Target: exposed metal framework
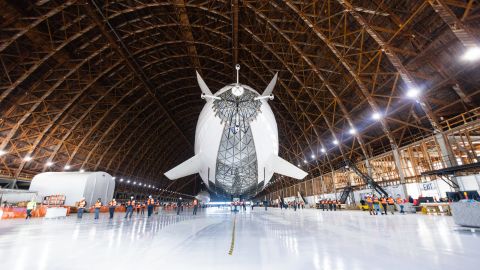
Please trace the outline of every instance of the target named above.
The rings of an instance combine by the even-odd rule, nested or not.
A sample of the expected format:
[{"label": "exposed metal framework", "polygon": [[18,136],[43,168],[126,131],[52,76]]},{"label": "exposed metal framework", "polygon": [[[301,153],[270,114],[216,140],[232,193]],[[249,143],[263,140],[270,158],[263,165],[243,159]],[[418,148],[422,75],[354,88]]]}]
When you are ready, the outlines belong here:
[{"label": "exposed metal framework", "polygon": [[[474,111],[480,104],[479,63],[460,60],[466,49],[479,46],[480,4],[477,0],[458,1],[446,0],[372,0],[272,1],[238,0],[209,1],[191,0],[152,1],[46,0],[0,0],[0,151],[0,173],[3,178],[28,179],[40,171],[61,170],[68,164],[72,169],[105,170],[119,178],[132,179],[187,193],[194,193],[200,186],[198,177],[170,182],[163,177],[164,171],[192,155],[196,120],[203,104],[194,74],[197,69],[214,91],[232,81],[235,63],[245,67],[241,80],[256,89],[263,89],[272,75],[278,71],[279,79],[271,105],[278,121],[281,156],[309,171],[311,178],[329,179],[345,160],[366,160],[368,173],[374,173],[370,159],[387,152],[396,152],[397,163],[403,146],[433,135],[447,141],[445,120]],[[296,182],[286,177],[273,180],[268,189],[286,188]],[[412,87],[422,93],[416,100],[405,97]],[[375,111],[382,117],[377,121],[370,118]]]}]

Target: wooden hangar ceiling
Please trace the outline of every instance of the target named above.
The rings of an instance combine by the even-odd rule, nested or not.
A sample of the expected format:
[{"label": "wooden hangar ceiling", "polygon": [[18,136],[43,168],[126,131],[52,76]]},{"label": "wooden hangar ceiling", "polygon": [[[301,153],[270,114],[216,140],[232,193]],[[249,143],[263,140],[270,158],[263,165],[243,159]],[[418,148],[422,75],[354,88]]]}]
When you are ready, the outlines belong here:
[{"label": "wooden hangar ceiling", "polygon": [[480,100],[480,79],[477,62],[462,59],[462,55],[479,44],[480,9],[478,1],[416,0],[391,0],[259,1],[255,0],[197,1],[176,0],[166,1],[138,0],[120,1],[80,0],[54,1],[0,0],[0,156],[2,178],[30,178],[40,171],[62,171],[66,165],[72,170],[104,170],[115,176],[140,180],[188,193],[198,190],[199,178],[194,177],[171,182],[162,175],[166,170],[192,156],[196,121],[204,102],[195,78],[195,69],[200,72],[211,89],[217,90],[234,80],[234,64],[242,65],[240,80],[261,92],[275,72],[280,72],[272,103],[279,127],[280,155],[295,164],[308,160],[302,167],[309,171],[311,177],[337,168],[342,161],[364,159],[441,131],[443,119],[477,108]]}]

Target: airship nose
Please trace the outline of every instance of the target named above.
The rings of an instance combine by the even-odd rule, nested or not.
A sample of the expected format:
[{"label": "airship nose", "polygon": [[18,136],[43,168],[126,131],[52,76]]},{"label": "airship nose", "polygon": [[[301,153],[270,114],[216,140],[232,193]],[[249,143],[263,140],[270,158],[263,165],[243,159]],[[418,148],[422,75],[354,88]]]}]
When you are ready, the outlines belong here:
[{"label": "airship nose", "polygon": [[235,85],[232,89],[232,91],[233,95],[238,96],[236,97],[243,95],[244,91],[244,88],[242,86],[238,85],[236,87]]}]

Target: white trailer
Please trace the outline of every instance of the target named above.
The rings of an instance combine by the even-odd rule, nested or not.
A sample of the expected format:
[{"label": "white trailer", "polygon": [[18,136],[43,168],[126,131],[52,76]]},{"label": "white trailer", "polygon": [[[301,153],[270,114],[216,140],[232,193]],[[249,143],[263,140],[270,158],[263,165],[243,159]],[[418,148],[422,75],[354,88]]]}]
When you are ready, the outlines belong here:
[{"label": "white trailer", "polygon": [[36,175],[32,180],[29,190],[32,191],[38,192],[39,199],[50,195],[66,195],[65,205],[69,206],[73,206],[83,197],[86,199],[87,207],[93,205],[98,198],[101,198],[103,204],[105,204],[113,198],[115,182],[111,175],[105,172],[47,172]]}]

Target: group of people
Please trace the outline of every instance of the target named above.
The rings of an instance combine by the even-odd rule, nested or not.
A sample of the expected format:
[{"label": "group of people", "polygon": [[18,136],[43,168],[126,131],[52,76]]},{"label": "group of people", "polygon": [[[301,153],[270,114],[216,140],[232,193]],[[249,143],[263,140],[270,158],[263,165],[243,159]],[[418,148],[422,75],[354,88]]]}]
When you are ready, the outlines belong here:
[{"label": "group of people", "polygon": [[298,209],[304,209],[305,205],[306,204],[302,201],[293,200],[293,201],[282,203],[280,201],[280,207],[281,209],[284,208],[286,209],[291,208],[295,211]]},{"label": "group of people", "polygon": [[[147,213],[149,218],[153,213],[155,207],[159,206],[159,202],[154,199],[150,195],[145,202],[136,201],[133,196],[125,203],[126,213],[125,218],[131,218],[133,214],[135,208],[138,214],[144,215],[145,208],[147,209]],[[77,204],[77,217],[82,218],[84,212],[87,204],[85,198],[82,198]],[[108,202],[109,218],[113,219],[116,207],[119,205],[115,199]],[[101,207],[104,205],[99,197],[94,204],[94,219],[98,219]]]},{"label": "group of people", "polygon": [[320,200],[319,205],[320,209],[322,209],[322,211],[337,211],[337,208],[340,209],[340,203],[338,200],[328,199],[323,199],[325,200]]},{"label": "group of people", "polygon": [[[396,199],[391,196],[383,196],[379,197],[375,195],[370,196],[366,196],[365,200],[364,200],[369,210],[370,215],[377,215],[381,212],[381,215],[387,215],[389,211],[393,215],[395,211],[395,205],[398,205],[401,214],[404,214],[404,207],[405,201],[398,195]],[[381,205],[382,209],[379,209]]]}]

